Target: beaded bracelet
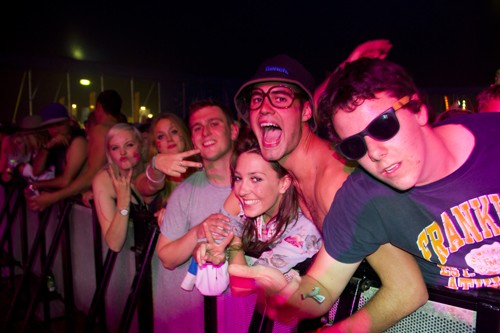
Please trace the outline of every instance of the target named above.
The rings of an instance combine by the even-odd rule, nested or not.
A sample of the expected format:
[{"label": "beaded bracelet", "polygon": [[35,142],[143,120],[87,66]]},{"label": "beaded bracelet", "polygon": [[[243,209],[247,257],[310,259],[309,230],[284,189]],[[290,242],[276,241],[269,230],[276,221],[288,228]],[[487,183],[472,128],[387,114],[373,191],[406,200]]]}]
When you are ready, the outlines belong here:
[{"label": "beaded bracelet", "polygon": [[159,183],[164,182],[166,176],[164,175],[166,174],[162,174],[161,178],[157,180],[155,180],[150,176],[149,171],[150,167],[155,168],[150,165],[149,164],[146,168],[146,172],[145,173],[148,180],[153,183]]}]

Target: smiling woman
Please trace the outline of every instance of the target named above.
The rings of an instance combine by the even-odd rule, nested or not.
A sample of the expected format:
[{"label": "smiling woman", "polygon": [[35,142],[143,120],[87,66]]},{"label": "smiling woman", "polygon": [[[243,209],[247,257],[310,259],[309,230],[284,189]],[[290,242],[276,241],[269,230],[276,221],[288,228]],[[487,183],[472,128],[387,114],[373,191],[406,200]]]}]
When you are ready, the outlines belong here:
[{"label": "smiling woman", "polygon": [[[234,265],[271,267],[281,273],[281,278],[289,280],[305,271],[322,244],[321,235],[313,222],[305,217],[299,207],[298,193],[292,182],[291,176],[278,162],[270,162],[264,159],[256,137],[249,128],[243,128],[235,146],[231,165],[233,180],[232,192],[225,202],[222,212],[230,218],[234,231],[234,236],[228,236],[219,243],[214,240],[211,233],[205,228],[206,242],[200,242],[195,249],[194,254],[199,265],[204,269],[212,264],[217,265],[227,262]],[[296,331],[297,322],[286,323],[267,321],[256,311],[250,321],[249,332],[262,332],[271,330],[274,324],[278,331]],[[249,296],[243,300],[251,310],[255,301],[252,287],[241,283],[241,280],[233,279],[231,283],[231,293],[236,296]],[[229,301],[225,306],[236,306]]]}]

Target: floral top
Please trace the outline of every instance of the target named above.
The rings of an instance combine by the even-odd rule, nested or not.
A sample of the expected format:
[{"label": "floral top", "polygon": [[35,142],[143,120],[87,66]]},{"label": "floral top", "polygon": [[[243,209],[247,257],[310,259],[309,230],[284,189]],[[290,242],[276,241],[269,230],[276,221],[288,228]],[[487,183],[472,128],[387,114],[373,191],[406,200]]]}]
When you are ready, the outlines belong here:
[{"label": "floral top", "polygon": [[[269,250],[262,252],[259,258],[246,256],[247,264],[251,266],[257,265],[272,266],[279,270],[285,274],[298,264],[312,257],[318,252],[322,245],[322,238],[319,231],[313,222],[308,219],[299,211],[298,218],[296,222],[291,223],[277,241],[270,246]],[[265,241],[272,237],[276,231],[276,224],[273,219],[266,224],[263,220],[263,216],[260,216],[254,220],[257,228],[259,240]],[[231,215],[223,209],[221,212],[230,218],[236,236],[241,237],[244,222],[247,221],[242,211],[237,217]]]}]

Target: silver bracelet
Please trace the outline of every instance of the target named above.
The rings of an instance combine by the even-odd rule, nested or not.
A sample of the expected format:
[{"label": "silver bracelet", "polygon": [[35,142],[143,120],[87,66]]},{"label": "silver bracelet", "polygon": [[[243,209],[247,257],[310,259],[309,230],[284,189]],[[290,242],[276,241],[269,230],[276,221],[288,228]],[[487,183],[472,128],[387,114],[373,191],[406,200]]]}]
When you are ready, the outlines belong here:
[{"label": "silver bracelet", "polygon": [[150,176],[149,172],[149,168],[151,168],[151,165],[148,165],[146,168],[146,176],[149,181],[156,184],[163,182],[164,182],[166,176],[164,175],[166,174],[162,174],[161,178],[157,180],[155,180]]}]

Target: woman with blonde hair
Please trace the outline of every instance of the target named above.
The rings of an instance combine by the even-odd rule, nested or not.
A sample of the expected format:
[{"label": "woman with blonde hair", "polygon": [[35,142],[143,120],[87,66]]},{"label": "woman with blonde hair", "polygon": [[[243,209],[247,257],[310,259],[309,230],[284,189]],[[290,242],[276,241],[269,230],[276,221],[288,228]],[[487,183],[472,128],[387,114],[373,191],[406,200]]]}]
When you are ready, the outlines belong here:
[{"label": "woman with blonde hair", "polygon": [[153,200],[155,195],[144,196],[137,191],[134,185],[134,181],[144,170],[142,159],[143,149],[141,143],[141,136],[137,129],[128,123],[118,123],[108,131],[105,141],[108,165],[99,171],[93,180],[93,189],[95,206],[103,237],[109,248],[117,253],[121,250],[126,240],[129,224],[129,213],[132,205],[137,210],[144,210]]},{"label": "woman with blonde hair", "polygon": [[[163,213],[169,197],[174,189],[178,185],[192,173],[202,166],[198,159],[195,155],[199,153],[199,149],[193,149],[190,133],[182,119],[176,115],[171,113],[163,113],[151,122],[149,136],[150,134],[148,152],[150,163],[143,174],[137,178],[136,185],[138,189],[142,194],[149,195],[160,192],[155,207],[156,214],[159,224],[163,219]],[[187,158],[192,160],[185,160]]]}]

